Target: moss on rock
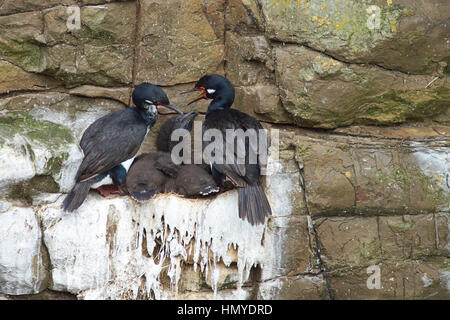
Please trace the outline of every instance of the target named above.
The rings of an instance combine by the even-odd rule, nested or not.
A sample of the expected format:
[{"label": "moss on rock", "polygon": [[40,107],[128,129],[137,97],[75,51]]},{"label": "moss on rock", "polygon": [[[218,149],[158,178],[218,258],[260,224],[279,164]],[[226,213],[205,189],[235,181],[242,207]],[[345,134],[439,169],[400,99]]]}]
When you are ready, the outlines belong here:
[{"label": "moss on rock", "polygon": [[[21,163],[17,166],[17,173],[5,172],[7,176],[6,180],[1,182],[1,187],[10,190],[8,193],[20,194],[19,189],[49,191],[58,191],[59,189],[55,182],[62,185],[60,187],[66,189],[68,181],[66,176],[71,174],[73,170],[69,170],[67,163],[72,163],[79,158],[79,150],[75,143],[75,140],[70,129],[64,126],[45,120],[41,121],[37,120],[27,113],[23,111],[2,111],[0,114],[0,148],[4,152],[2,161],[7,165],[5,170],[12,165],[8,164],[12,159],[21,159]],[[35,178],[40,176],[44,178]],[[45,182],[40,183],[41,180]]]},{"label": "moss on rock", "polygon": [[412,76],[383,69],[378,67],[355,64],[347,64],[321,54],[304,47],[290,45],[275,47],[276,65],[275,69],[282,105],[289,114],[293,123],[300,126],[324,128],[328,129],[355,124],[391,125],[412,121],[417,122],[429,119],[445,122],[445,115],[448,111],[450,104],[450,87],[446,79],[436,79],[431,87],[427,85],[435,77],[425,76]]},{"label": "moss on rock", "polygon": [[408,121],[418,121],[435,117],[446,112],[450,106],[450,88],[442,86],[431,90],[414,90],[409,91],[397,90],[393,90],[376,97],[367,98],[368,102],[363,103],[362,112],[357,115],[357,123],[362,124],[384,124],[386,125],[400,123]]},{"label": "moss on rock", "polygon": [[7,197],[13,199],[17,199],[24,200],[31,204],[32,202],[33,196],[41,192],[48,193],[56,193],[60,191],[58,185],[52,177],[47,175],[38,175],[29,180],[23,181],[9,186],[6,193]]},{"label": "moss on rock", "polygon": [[0,56],[4,59],[9,61],[23,69],[30,72],[42,72],[45,68],[45,60],[43,48],[39,45],[30,41],[31,42],[27,42],[19,40],[10,40],[2,43],[0,40]]},{"label": "moss on rock", "polygon": [[3,112],[0,116],[0,136],[7,142],[9,137],[11,139],[17,134],[19,134],[38,144],[48,147],[49,149],[63,145],[74,143],[74,138],[69,128],[47,121],[39,121],[35,119],[27,113],[22,111],[9,111],[7,112]]}]

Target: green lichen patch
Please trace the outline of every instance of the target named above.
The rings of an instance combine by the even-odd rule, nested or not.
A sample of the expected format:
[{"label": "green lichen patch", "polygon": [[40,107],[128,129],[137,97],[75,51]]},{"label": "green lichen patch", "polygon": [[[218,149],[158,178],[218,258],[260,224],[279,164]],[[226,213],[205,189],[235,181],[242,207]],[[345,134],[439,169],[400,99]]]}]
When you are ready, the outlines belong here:
[{"label": "green lichen patch", "polygon": [[412,220],[403,220],[401,221],[389,221],[388,224],[389,228],[395,233],[400,233],[405,232],[412,229],[414,225],[414,221]]},{"label": "green lichen patch", "polygon": [[46,48],[47,67],[44,73],[73,86],[84,84],[94,84],[102,86],[113,86],[119,84],[127,84],[131,82],[132,48],[127,45],[119,45],[97,46],[93,40],[92,44],[66,44],[56,45],[52,47]]},{"label": "green lichen patch", "polygon": [[430,119],[446,112],[450,106],[450,89],[445,87],[440,87],[433,90],[404,91],[392,90],[379,96],[367,98],[365,99],[369,101],[362,101],[362,111],[356,115],[357,119],[356,122],[360,124],[372,124],[387,125],[411,121],[421,121],[425,119]]},{"label": "green lichen patch", "polygon": [[[388,171],[383,172],[379,171],[368,180],[367,185],[370,189],[377,193],[387,196],[390,189],[394,194],[393,198],[403,199],[403,206],[411,212],[415,211],[419,212],[423,210],[430,211],[439,211],[441,207],[446,207],[450,200],[450,194],[445,189],[445,185],[434,177],[428,175],[423,172],[416,166],[409,164],[407,168],[395,167]],[[401,206],[399,210],[396,214],[402,214]]]},{"label": "green lichen patch", "polygon": [[16,65],[27,71],[32,72],[42,72],[45,68],[45,61],[44,52],[42,47],[36,43],[32,41],[25,41],[19,39],[19,40],[0,41],[0,55],[3,59],[7,60]]},{"label": "green lichen patch", "polygon": [[358,248],[355,253],[355,265],[361,265],[365,260],[372,264],[377,263],[381,260],[382,256],[380,247],[380,243],[375,239],[371,240],[360,240],[358,244]]},{"label": "green lichen patch", "polygon": [[422,173],[419,173],[417,176],[419,181],[419,185],[424,194],[431,202],[437,209],[442,205],[450,202],[450,193],[445,191],[443,186],[441,182],[429,176]]},{"label": "green lichen patch", "polygon": [[327,129],[354,124],[389,125],[407,122],[417,122],[429,119],[440,121],[444,121],[450,105],[450,88],[446,82],[440,81],[425,89],[430,77],[416,76],[408,76],[374,67],[352,64],[346,64],[303,47],[289,45],[277,47],[275,51],[276,57],[276,75],[278,79],[280,97],[282,101],[282,106],[291,116],[291,122],[297,125],[307,127],[318,127]]},{"label": "green lichen patch", "polygon": [[406,185],[407,184],[408,184],[410,180],[407,171],[400,167],[394,171],[394,180],[402,183]]},{"label": "green lichen patch", "polygon": [[450,75],[450,56],[448,56],[442,61],[445,63],[445,67],[443,68],[443,72],[448,75],[449,73]]},{"label": "green lichen patch", "polygon": [[300,159],[311,154],[311,147],[299,144],[295,146],[295,159],[299,160]]},{"label": "green lichen patch", "polygon": [[74,143],[74,138],[71,131],[66,127],[47,121],[39,121],[35,119],[27,113],[22,111],[10,111],[5,113],[0,114],[0,137],[6,142],[10,141],[17,134],[21,135],[29,139],[32,144],[33,142],[51,149],[55,147],[64,146],[68,144]]},{"label": "green lichen patch", "polygon": [[81,18],[80,25],[72,29],[68,27],[69,18],[66,6],[56,6],[40,12],[35,12],[7,17],[1,17],[0,42],[0,57],[28,72],[41,73],[64,82],[69,86],[80,84],[93,84],[109,86],[131,82],[132,57],[136,15],[135,11],[136,5],[132,2],[81,7]]},{"label": "green lichen patch", "polygon": [[19,199],[24,200],[31,204],[34,195],[42,192],[47,193],[55,193],[59,192],[59,187],[52,177],[48,175],[40,175],[32,178],[32,179],[14,184],[8,187],[6,194],[6,196],[12,199]]},{"label": "green lichen patch", "polygon": [[69,16],[65,6],[58,6],[50,9],[44,12],[44,17],[45,31],[51,38],[57,42],[64,42],[72,45],[89,44],[101,46],[123,43],[131,43],[134,30],[135,8],[135,4],[131,2],[119,3],[106,4],[102,6],[85,6],[81,8],[80,17],[80,26],[68,29],[67,23],[75,21],[68,20]]},{"label": "green lichen patch", "polygon": [[385,2],[379,2],[338,0],[318,2],[286,0],[267,0],[262,2],[263,10],[266,16],[267,32],[270,37],[284,41],[294,41],[300,43],[306,42],[317,48],[324,48],[351,57],[363,55],[368,52],[379,43],[396,35],[398,31],[399,18],[407,14],[405,9],[395,4],[390,5]]},{"label": "green lichen patch", "polygon": [[0,113],[0,147],[6,144],[12,146],[35,163],[36,174],[50,175],[55,179],[60,173],[64,163],[69,157],[69,151],[75,140],[69,128],[49,121],[40,121],[35,119],[27,113],[23,111],[8,111]]},{"label": "green lichen patch", "polygon": [[68,158],[69,157],[68,153],[63,153],[58,156],[52,157],[46,164],[45,170],[50,173],[55,174],[61,171],[62,167],[64,163]]}]

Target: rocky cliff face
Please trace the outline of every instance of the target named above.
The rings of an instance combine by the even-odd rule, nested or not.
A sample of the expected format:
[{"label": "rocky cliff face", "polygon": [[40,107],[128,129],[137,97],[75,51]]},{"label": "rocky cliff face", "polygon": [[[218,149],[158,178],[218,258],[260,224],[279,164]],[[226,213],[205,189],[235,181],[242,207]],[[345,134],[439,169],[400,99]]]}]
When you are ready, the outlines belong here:
[{"label": "rocky cliff face", "polygon": [[[251,298],[266,299],[369,299],[450,298],[449,233],[450,193],[450,104],[449,65],[450,6],[448,1],[376,0],[293,1],[289,0],[145,0],[129,1],[77,0],[54,1],[4,0],[0,5],[0,298],[27,297],[101,299]],[[214,72],[226,75],[237,88],[235,107],[260,119],[266,128],[279,130],[280,152],[271,154],[272,174],[266,177],[265,188],[274,213],[265,226],[253,227],[238,218],[235,191],[207,200],[189,200],[166,194],[141,205],[126,197],[102,198],[93,191],[79,211],[67,215],[59,209],[83,155],[77,144],[86,126],[106,113],[129,106],[132,87],[145,80],[163,86],[173,104],[188,112],[184,98],[175,93],[190,88],[201,75]],[[139,152],[154,149],[155,126]],[[201,102],[196,109],[204,113],[208,102]]]}]

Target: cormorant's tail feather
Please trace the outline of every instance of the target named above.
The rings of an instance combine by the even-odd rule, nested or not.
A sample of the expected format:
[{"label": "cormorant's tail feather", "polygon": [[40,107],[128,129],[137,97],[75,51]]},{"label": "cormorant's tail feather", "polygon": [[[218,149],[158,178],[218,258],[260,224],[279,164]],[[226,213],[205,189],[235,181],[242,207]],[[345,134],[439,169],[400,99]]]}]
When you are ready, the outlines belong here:
[{"label": "cormorant's tail feather", "polygon": [[238,188],[238,197],[239,217],[244,220],[248,220],[251,225],[265,224],[265,218],[272,214],[270,205],[262,187],[259,183],[254,185],[248,185],[242,188]]},{"label": "cormorant's tail feather", "polygon": [[63,202],[62,205],[63,210],[66,211],[71,212],[79,208],[82,204],[86,198],[90,189],[92,182],[90,181],[87,181],[83,182],[77,182],[66,197]]}]

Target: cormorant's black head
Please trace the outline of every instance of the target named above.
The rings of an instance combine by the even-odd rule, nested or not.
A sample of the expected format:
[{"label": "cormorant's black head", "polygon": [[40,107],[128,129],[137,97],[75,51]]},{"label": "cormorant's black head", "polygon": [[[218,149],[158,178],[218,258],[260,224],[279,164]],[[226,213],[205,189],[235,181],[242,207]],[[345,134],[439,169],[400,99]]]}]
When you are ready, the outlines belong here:
[{"label": "cormorant's black head", "polygon": [[148,83],[142,83],[136,86],[132,94],[132,98],[133,102],[136,106],[138,108],[156,116],[158,111],[158,107],[161,106],[168,108],[181,114],[183,113],[171,105],[167,96],[163,90],[159,87],[155,85]]},{"label": "cormorant's black head", "polygon": [[204,76],[198,81],[193,89],[186,91],[180,93],[182,94],[197,91],[201,91],[201,95],[194,100],[189,103],[189,104],[193,103],[202,99],[211,99],[214,101],[209,105],[208,111],[219,110],[230,108],[234,101],[235,95],[235,91],[233,86],[230,81],[226,78],[220,75],[216,74],[213,74]]}]

